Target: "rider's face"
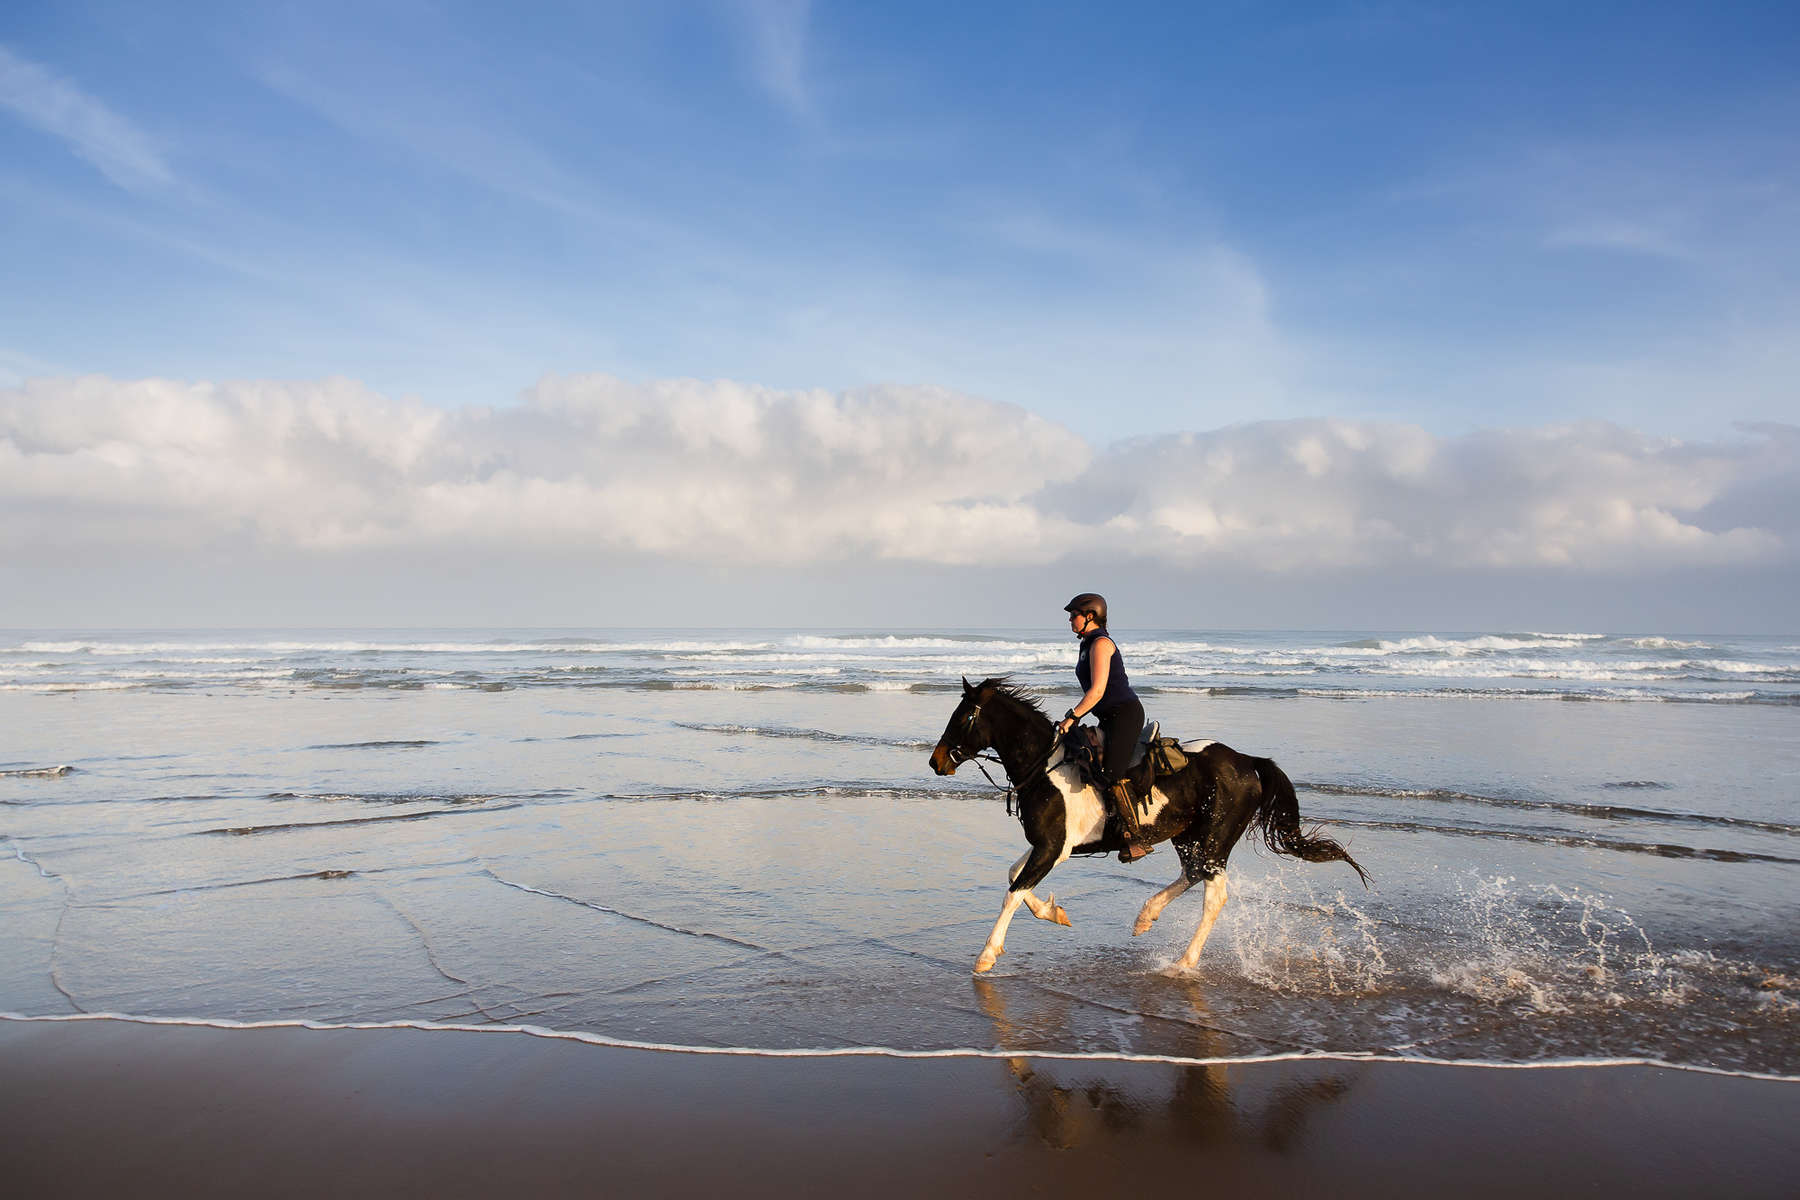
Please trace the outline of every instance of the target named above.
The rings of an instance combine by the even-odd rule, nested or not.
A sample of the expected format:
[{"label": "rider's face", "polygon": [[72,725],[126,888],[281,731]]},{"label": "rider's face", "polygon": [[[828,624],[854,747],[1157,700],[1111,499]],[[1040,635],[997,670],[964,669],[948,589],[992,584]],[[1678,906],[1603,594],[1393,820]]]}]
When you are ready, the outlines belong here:
[{"label": "rider's face", "polygon": [[1084,612],[1070,614],[1070,621],[1074,632],[1079,635],[1085,632],[1086,625],[1089,619],[1088,615]]}]

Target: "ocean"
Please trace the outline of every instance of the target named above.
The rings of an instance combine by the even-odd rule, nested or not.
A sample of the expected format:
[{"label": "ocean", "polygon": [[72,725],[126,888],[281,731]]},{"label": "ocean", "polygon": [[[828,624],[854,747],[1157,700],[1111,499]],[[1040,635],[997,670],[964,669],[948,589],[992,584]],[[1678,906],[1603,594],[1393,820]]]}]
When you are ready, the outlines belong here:
[{"label": "ocean", "polygon": [[1200,916],[1199,891],[1176,900],[1149,935],[1129,936],[1139,905],[1180,871],[1169,847],[1129,867],[1101,857],[1066,862],[1047,881],[1074,927],[1017,919],[993,974],[970,976],[1024,837],[975,765],[939,780],[926,760],[967,678],[1008,674],[1059,713],[1077,697],[1066,631],[543,630],[3,631],[0,649],[0,1012],[33,1018],[105,1013],[190,1022],[519,1026],[623,1044],[789,1053],[879,1048],[910,1054],[1017,1052],[1207,1062],[1322,1054],[1512,1064],[1635,1061],[1800,1079],[1800,636],[1390,631],[1248,632],[1117,629],[1132,681],[1163,732],[1273,757],[1298,785],[1303,818],[1346,844],[1374,879],[1366,891],[1342,864],[1306,865],[1242,843],[1230,862],[1231,898],[1196,970],[1170,972]]}]

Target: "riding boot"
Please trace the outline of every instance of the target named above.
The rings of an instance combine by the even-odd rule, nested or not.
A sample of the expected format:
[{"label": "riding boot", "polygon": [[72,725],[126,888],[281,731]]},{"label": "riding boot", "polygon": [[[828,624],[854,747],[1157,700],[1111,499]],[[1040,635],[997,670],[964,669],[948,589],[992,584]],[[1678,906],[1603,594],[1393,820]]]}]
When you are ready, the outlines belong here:
[{"label": "riding boot", "polygon": [[1138,817],[1129,781],[1122,780],[1113,784],[1109,790],[1109,794],[1121,819],[1127,844],[1119,853],[1119,861],[1127,863],[1133,862],[1151,853],[1153,848],[1145,839]]}]

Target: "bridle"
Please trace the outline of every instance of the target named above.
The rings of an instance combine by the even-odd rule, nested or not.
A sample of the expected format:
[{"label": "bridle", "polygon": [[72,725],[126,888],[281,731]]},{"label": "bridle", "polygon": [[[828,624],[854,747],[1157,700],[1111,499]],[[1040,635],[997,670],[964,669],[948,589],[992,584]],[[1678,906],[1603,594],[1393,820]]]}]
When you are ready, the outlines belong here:
[{"label": "bridle", "polygon": [[[1008,815],[1018,815],[1017,799],[1021,788],[1039,774],[1048,775],[1050,764],[1062,743],[1062,737],[1053,734],[1051,745],[1042,760],[1034,767],[1026,772],[1023,779],[1004,787],[995,781],[984,764],[990,762],[1003,766],[1004,762],[997,755],[979,751],[964,751],[958,746],[947,747],[952,771],[965,762],[973,761],[992,787],[1003,794]],[[975,704],[962,722],[966,732],[973,733],[980,714],[981,704]]]},{"label": "bridle", "polygon": [[[947,747],[950,764],[953,771],[965,762],[982,757],[982,751],[964,751],[958,744]],[[980,714],[981,704],[977,704],[970,709],[963,723],[965,732],[973,734]],[[988,761],[999,761],[997,757]]]}]

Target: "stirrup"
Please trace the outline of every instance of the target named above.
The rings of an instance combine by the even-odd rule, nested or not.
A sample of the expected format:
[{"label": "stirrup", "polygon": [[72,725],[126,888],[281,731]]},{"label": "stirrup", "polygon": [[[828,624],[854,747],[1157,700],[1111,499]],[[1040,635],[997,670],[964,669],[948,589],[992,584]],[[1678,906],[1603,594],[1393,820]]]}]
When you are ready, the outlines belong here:
[{"label": "stirrup", "polygon": [[1119,861],[1129,864],[1149,855],[1154,852],[1153,846],[1144,842],[1130,842],[1118,852]]}]

